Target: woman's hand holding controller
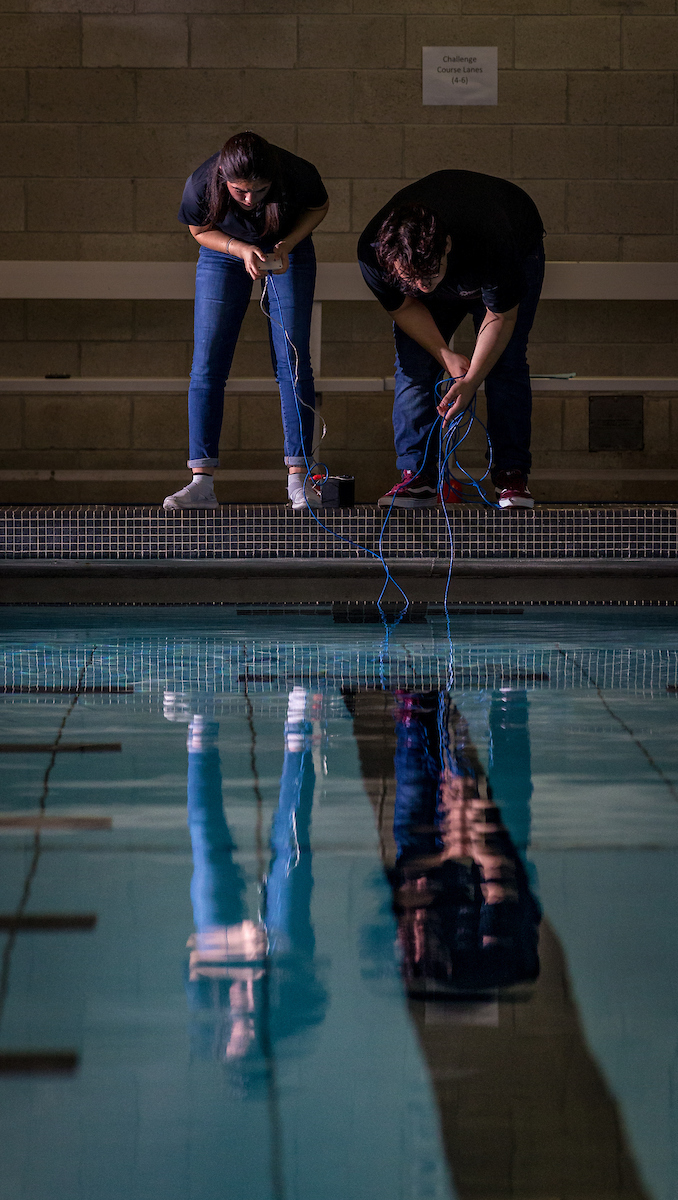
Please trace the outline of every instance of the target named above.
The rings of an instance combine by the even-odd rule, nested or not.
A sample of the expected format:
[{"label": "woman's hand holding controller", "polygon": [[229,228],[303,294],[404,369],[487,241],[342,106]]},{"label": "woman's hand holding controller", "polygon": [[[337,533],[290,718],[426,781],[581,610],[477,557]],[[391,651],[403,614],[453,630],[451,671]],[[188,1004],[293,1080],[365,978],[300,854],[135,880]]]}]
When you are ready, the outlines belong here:
[{"label": "woman's hand holding controller", "polygon": [[254,279],[261,279],[265,273],[260,268],[260,264],[265,262],[266,256],[264,252],[257,247],[247,243],[241,242],[237,242],[237,253],[241,258],[249,275]]},{"label": "woman's hand holding controller", "polygon": [[288,249],[284,241],[279,241],[274,247],[273,252],[277,258],[281,259],[282,265],[279,269],[271,273],[278,274],[283,274],[288,270],[289,264],[289,256]]}]

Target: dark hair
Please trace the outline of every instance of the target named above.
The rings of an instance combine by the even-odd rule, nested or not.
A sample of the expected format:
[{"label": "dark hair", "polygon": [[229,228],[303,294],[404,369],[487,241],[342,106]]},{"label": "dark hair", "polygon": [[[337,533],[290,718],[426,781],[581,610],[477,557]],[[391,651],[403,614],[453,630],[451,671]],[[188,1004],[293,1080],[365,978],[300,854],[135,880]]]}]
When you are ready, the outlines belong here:
[{"label": "dark hair", "polygon": [[418,281],[434,276],[438,271],[447,245],[447,234],[440,220],[433,211],[418,203],[408,203],[396,207],[383,222],[378,232],[375,247],[378,262],[385,271],[389,283],[408,295],[418,295]]},{"label": "dark hair", "polygon": [[271,186],[261,206],[256,212],[264,217],[263,234],[276,233],[280,227],[281,217],[282,188],[280,166],[276,148],[260,136],[248,130],[233,136],[224,144],[215,162],[207,193],[208,205],[207,219],[211,226],[219,225],[228,211],[238,211],[238,206],[226,186],[228,181],[241,180],[251,181],[259,179],[271,181]]}]

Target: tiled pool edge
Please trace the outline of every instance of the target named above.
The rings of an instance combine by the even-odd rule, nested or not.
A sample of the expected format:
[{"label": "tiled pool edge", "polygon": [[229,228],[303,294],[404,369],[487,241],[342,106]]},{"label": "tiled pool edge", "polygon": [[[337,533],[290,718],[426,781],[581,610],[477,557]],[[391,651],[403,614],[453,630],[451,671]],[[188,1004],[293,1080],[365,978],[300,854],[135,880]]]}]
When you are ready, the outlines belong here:
[{"label": "tiled pool edge", "polygon": [[[376,555],[384,513],[374,506],[320,513],[326,531],[308,514],[295,514],[282,506],[231,506],[211,512],[166,515],[160,508],[64,507],[0,507],[0,603],[141,604],[296,603],[314,601],[375,602],[384,582],[384,568]],[[534,510],[505,512],[467,505],[449,512],[455,555],[448,597],[458,603],[671,603],[678,594],[678,505],[539,507]],[[414,601],[441,602],[449,570],[449,539],[445,514],[438,509],[392,513],[381,542],[392,573]],[[399,593],[390,585],[385,597],[394,601]]]},{"label": "tiled pool edge", "polygon": [[0,558],[166,560],[367,559],[381,547],[387,559],[448,559],[450,524],[457,559],[490,559],[669,558],[678,556],[678,505],[598,506],[539,506],[532,510],[499,510],[477,505],[453,506],[446,515],[440,508],[414,511],[392,510],[384,527],[386,511],[374,506],[358,506],[349,510],[319,510],[317,518],[307,512],[295,513],[283,505],[225,505],[214,511],[166,513],[161,508],[112,506],[28,507],[0,506]]}]

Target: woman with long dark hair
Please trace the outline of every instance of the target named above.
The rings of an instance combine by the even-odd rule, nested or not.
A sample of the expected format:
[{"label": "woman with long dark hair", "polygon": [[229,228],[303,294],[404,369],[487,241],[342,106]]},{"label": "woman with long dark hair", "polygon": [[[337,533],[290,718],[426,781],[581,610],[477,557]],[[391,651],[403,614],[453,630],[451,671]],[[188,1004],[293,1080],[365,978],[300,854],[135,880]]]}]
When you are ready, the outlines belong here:
[{"label": "woman with long dark hair", "polygon": [[196,276],[194,353],[189,392],[189,466],[193,472],[192,482],[164,500],[165,509],[212,509],[219,506],[212,486],[223,416],[224,389],[254,281],[266,277],[267,253],[280,261],[266,296],[273,367],[280,390],[285,462],[289,469],[288,495],[294,508],[305,508],[304,481],[312,452],[315,394],[310,355],[310,327],[315,277],[315,254],[310,233],[325,217],[330,202],[316,167],[248,130],[230,137],[221,150],[195,170],[185,185],[179,217],[200,245]]}]

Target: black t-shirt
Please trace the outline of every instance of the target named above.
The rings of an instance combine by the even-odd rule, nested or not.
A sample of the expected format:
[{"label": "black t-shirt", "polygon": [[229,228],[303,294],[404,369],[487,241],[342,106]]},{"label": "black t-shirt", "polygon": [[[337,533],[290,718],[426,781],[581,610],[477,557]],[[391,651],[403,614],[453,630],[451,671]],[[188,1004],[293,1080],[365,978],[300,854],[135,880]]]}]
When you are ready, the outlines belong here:
[{"label": "black t-shirt", "polygon": [[429,296],[437,300],[459,301],[480,298],[490,311],[501,313],[514,307],[527,291],[521,261],[539,246],[544,233],[542,220],[532,199],[516,185],[503,179],[464,170],[442,170],[434,173],[401,190],[370,221],[359,239],[358,257],[364,279],[381,304],[389,311],[398,310],[406,295],[390,284],[378,262],[373,244],[382,223],[395,208],[404,203],[421,203],[439,216],[452,242],[445,277]]},{"label": "black t-shirt", "polygon": [[[264,201],[275,198],[280,203],[281,219],[280,227],[273,237],[267,234],[267,241],[278,242],[294,228],[302,212],[310,208],[321,208],[327,200],[327,193],[318,171],[311,163],[279,147],[273,147],[279,156],[280,174]],[[196,169],[186,182],[178,217],[179,221],[187,225],[206,225],[208,206],[207,193],[214,165],[218,157],[218,152]],[[258,244],[262,241],[264,221],[264,204],[248,213],[233,203],[234,207],[229,209],[216,227],[229,236],[251,244]]]}]

